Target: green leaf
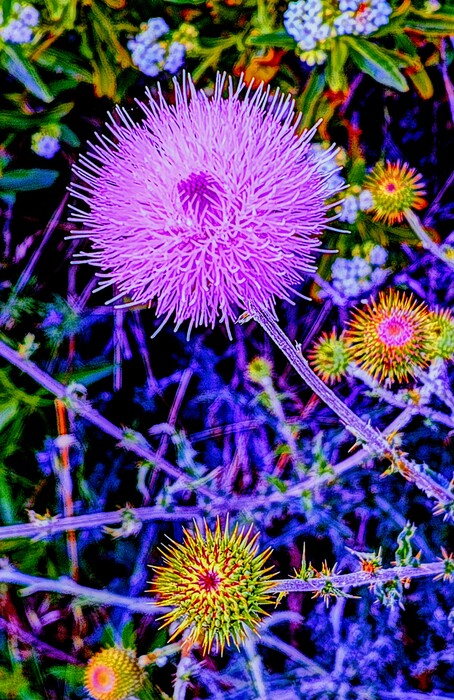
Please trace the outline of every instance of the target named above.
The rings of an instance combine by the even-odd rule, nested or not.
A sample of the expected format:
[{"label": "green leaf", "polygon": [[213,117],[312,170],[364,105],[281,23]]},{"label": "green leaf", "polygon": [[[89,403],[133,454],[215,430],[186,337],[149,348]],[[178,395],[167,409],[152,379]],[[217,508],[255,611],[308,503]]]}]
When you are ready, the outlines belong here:
[{"label": "green leaf", "polygon": [[284,493],[286,492],[288,488],[286,484],[279,479],[275,477],[267,476],[266,479],[269,483],[276,487],[279,492]]},{"label": "green leaf", "polygon": [[126,649],[134,649],[136,645],[136,636],[134,626],[134,622],[130,620],[125,625],[123,628],[121,638],[122,646]]},{"label": "green leaf", "polygon": [[0,111],[0,128],[5,129],[21,130],[32,129],[37,129],[48,124],[57,122],[71,110],[75,104],[71,102],[62,104],[44,113],[34,114],[28,115],[15,113],[11,110],[7,111]]},{"label": "green leaf", "polygon": [[348,57],[348,46],[341,38],[333,42],[333,48],[328,54],[326,66],[326,78],[329,88],[334,92],[346,92],[348,88],[348,84],[344,70],[345,64]]},{"label": "green leaf", "polygon": [[76,80],[86,82],[90,84],[92,81],[92,72],[85,66],[84,62],[80,60],[80,56],[64,50],[49,48],[38,57],[37,63],[41,66],[56,73],[63,74]]},{"label": "green leaf", "polygon": [[379,82],[385,85],[401,92],[405,92],[409,89],[406,81],[400,70],[400,62],[383,49],[369,41],[358,37],[344,37],[344,41],[348,42],[350,56],[357,67],[365,73],[369,75]]},{"label": "green leaf", "polygon": [[60,128],[61,128],[61,141],[77,149],[80,145],[80,140],[73,130],[66,125],[62,124]]},{"label": "green leaf", "polygon": [[17,522],[16,519],[13,494],[11,488],[11,478],[8,469],[2,460],[0,463],[0,513],[3,525],[9,525]]},{"label": "green leaf", "polygon": [[19,407],[18,401],[14,399],[11,399],[5,403],[0,404],[0,431],[2,431],[15,416]]},{"label": "green leaf", "polygon": [[252,46],[258,46],[282,48],[290,50],[295,48],[296,44],[295,40],[284,31],[276,31],[269,33],[256,36],[249,36],[246,41],[246,44]]},{"label": "green leaf", "polygon": [[20,46],[13,47],[5,43],[3,49],[4,53],[2,59],[2,64],[5,69],[28,90],[34,95],[43,101],[47,103],[53,101],[53,96],[49,91],[36,70],[25,55]]},{"label": "green leaf", "polygon": [[28,170],[22,169],[12,170],[0,177],[0,191],[4,190],[15,191],[27,191],[36,190],[52,186],[59,174],[58,170],[42,169],[37,168]]},{"label": "green leaf", "polygon": [[67,683],[70,687],[74,689],[83,684],[85,670],[82,666],[69,665],[65,666],[53,666],[48,669],[49,674]]},{"label": "green leaf", "polygon": [[405,28],[422,34],[434,36],[450,36],[454,35],[454,10],[451,14],[444,9],[442,13],[435,13],[429,16],[424,13],[418,13],[414,11],[405,18],[404,23]]},{"label": "green leaf", "polygon": [[171,4],[182,5],[197,5],[202,4],[206,1],[204,0],[169,0],[167,1]]},{"label": "green leaf", "polygon": [[302,127],[309,128],[314,123],[319,103],[325,87],[325,73],[319,67],[315,67],[312,71],[308,81],[301,95],[296,100],[297,109],[303,114]]},{"label": "green leaf", "polygon": [[[85,368],[82,370],[72,373],[71,378],[72,381],[83,383],[85,385],[89,385],[94,383],[98,381],[111,375],[113,370],[113,364],[109,364],[90,368]],[[59,377],[62,379],[64,377]]]}]

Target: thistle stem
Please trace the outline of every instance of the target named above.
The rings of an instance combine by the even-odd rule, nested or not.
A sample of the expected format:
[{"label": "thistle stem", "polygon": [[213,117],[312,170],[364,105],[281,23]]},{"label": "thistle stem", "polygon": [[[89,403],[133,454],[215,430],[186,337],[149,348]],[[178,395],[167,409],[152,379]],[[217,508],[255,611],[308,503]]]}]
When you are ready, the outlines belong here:
[{"label": "thistle stem", "polygon": [[393,448],[388,439],[369,423],[366,423],[349,408],[313,371],[306,360],[281,329],[270,312],[264,308],[259,308],[253,300],[248,300],[248,311],[251,317],[262,327],[281,350],[296,371],[306,383],[319,397],[325,403],[336,413],[342,422],[364,448],[373,455],[389,459],[395,468],[409,480],[413,482],[431,498],[435,499],[444,506],[451,506],[454,500],[454,494],[434,479],[425,465],[419,465],[407,459],[404,454]]},{"label": "thistle stem", "polygon": [[454,260],[450,259],[443,251],[430,237],[425,230],[416,214],[412,210],[408,209],[404,212],[405,219],[413,231],[422,243],[423,247],[453,270],[454,270]]},{"label": "thistle stem", "polygon": [[373,584],[379,582],[389,582],[396,579],[400,580],[418,578],[428,576],[443,576],[446,570],[444,561],[438,561],[412,566],[398,566],[387,569],[377,569],[374,573],[359,571],[346,574],[337,574],[317,577],[306,580],[296,578],[276,580],[270,592],[274,593],[281,592],[315,592],[324,588],[328,583],[339,589]]},{"label": "thistle stem", "polygon": [[[103,528],[107,525],[122,525],[126,508],[115,511],[90,513],[68,517],[37,516],[33,511],[29,511],[31,522],[0,527],[0,541],[9,539],[26,538],[37,540],[51,537],[69,530],[85,529],[83,530]],[[203,510],[198,507],[180,507],[172,513],[161,507],[157,506],[137,508],[127,511],[132,513],[139,523],[156,520],[165,521],[191,520],[203,514]]]},{"label": "thistle stem", "polygon": [[165,609],[161,607],[157,608],[153,599],[149,598],[128,597],[105,590],[99,590],[84,586],[78,584],[68,577],[62,577],[55,580],[22,573],[8,564],[0,566],[0,582],[24,586],[20,592],[23,597],[41,591],[52,592],[84,599],[92,604],[104,606],[112,606],[126,608],[130,611],[149,615],[153,615],[158,609],[160,613]]}]

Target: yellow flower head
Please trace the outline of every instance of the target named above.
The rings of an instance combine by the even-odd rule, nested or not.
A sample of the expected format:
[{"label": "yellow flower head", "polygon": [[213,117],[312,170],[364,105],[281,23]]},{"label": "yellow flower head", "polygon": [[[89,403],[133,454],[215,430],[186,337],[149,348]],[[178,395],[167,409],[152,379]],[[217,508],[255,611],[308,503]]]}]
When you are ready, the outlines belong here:
[{"label": "yellow flower head", "polygon": [[139,665],[134,652],[118,647],[103,649],[94,655],[88,662],[85,673],[84,681],[86,690],[94,700],[125,700],[133,693],[141,689],[145,680],[145,673]]},{"label": "yellow flower head", "polygon": [[256,631],[262,617],[266,614],[261,606],[272,601],[268,591],[274,585],[269,579],[273,576],[264,565],[271,553],[270,548],[258,555],[257,534],[251,538],[251,528],[246,532],[237,525],[230,534],[228,519],[223,530],[218,517],[213,533],[205,522],[205,535],[201,533],[195,522],[194,533],[184,530],[184,540],[182,544],[173,543],[162,552],[166,565],[152,568],[157,572],[150,591],[160,597],[159,605],[174,608],[162,617],[165,626],[177,621],[178,626],[171,639],[187,628],[191,629],[185,643],[201,643],[204,655],[214,647],[216,652],[221,651],[232,642],[238,647],[245,637],[247,628]]},{"label": "yellow flower head", "polygon": [[401,162],[393,163],[388,162],[384,165],[378,162],[365,181],[364,188],[371,193],[373,200],[374,221],[382,220],[389,225],[402,221],[405,211],[413,209],[422,209],[428,202],[421,196],[425,194],[424,185],[421,181],[422,177],[416,170]]},{"label": "yellow flower head", "polygon": [[408,296],[393,289],[380,293],[378,302],[373,301],[354,313],[345,336],[351,358],[362,368],[371,374],[374,378],[382,380],[387,379],[401,381],[406,379],[413,374],[414,368],[427,366],[433,348],[434,336],[429,311],[424,303],[418,304],[412,295]]},{"label": "yellow flower head", "polygon": [[332,383],[339,380],[345,375],[350,359],[347,347],[343,336],[338,338],[335,329],[329,334],[324,332],[308,354],[309,361],[315,371],[325,382]]}]

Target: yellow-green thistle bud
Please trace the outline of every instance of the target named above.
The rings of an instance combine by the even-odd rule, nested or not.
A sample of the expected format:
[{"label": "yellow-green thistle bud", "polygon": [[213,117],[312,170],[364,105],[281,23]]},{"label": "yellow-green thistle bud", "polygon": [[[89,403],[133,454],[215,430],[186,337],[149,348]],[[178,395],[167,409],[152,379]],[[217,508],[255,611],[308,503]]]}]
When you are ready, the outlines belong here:
[{"label": "yellow-green thistle bud", "polygon": [[324,332],[307,355],[315,372],[327,383],[333,383],[340,380],[346,373],[347,368],[350,362],[350,358],[345,340],[342,335],[338,338],[335,329],[329,334]]},{"label": "yellow-green thistle bud", "polygon": [[418,304],[412,295],[408,296],[390,288],[386,293],[380,293],[378,302],[373,301],[354,313],[345,336],[351,358],[374,378],[381,380],[402,381],[413,375],[415,367],[427,367],[433,349],[434,337],[429,310],[424,303]]},{"label": "yellow-green thistle bud", "polygon": [[144,671],[139,665],[134,651],[116,647],[103,649],[94,655],[88,662],[84,678],[85,689],[94,700],[125,700],[133,693],[138,691],[143,687],[146,676]]},{"label": "yellow-green thistle bud", "polygon": [[255,357],[249,364],[247,369],[247,373],[250,380],[256,383],[261,384],[267,380],[271,377],[272,369],[272,364],[266,359],[262,357]]},{"label": "yellow-green thistle bud", "polygon": [[451,359],[454,354],[454,315],[449,309],[437,309],[430,313],[429,317],[432,325],[432,329],[434,336],[434,343],[432,352],[430,354],[430,359],[434,358]]},{"label": "yellow-green thistle bud", "polygon": [[273,586],[271,568],[263,568],[271,553],[271,548],[258,555],[257,534],[251,537],[252,526],[246,531],[236,526],[231,534],[228,519],[223,530],[218,517],[214,533],[210,530],[206,522],[204,536],[194,522],[194,533],[184,530],[184,540],[182,544],[173,543],[162,551],[166,566],[152,567],[156,573],[150,592],[159,596],[159,605],[173,608],[160,619],[165,620],[164,627],[177,621],[178,625],[171,638],[175,638],[182,630],[191,629],[184,644],[200,643],[204,654],[213,649],[222,653],[231,642],[237,646],[244,640],[248,628],[256,632],[262,617],[267,614],[261,607],[273,601],[268,592]]},{"label": "yellow-green thistle bud", "polygon": [[416,173],[415,169],[411,168],[405,163],[398,162],[393,164],[387,161],[386,166],[379,162],[367,177],[363,186],[372,194],[373,202],[374,220],[378,221],[382,220],[389,225],[402,221],[406,211],[413,209],[422,209],[427,203],[423,197],[425,193],[420,174]]}]

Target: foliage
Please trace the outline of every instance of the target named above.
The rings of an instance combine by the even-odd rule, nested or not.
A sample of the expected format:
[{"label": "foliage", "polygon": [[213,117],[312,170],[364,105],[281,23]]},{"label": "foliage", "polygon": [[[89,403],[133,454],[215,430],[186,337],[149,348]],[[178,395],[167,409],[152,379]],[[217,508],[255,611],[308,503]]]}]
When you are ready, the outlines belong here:
[{"label": "foliage", "polygon": [[[22,0],[4,0],[0,20],[0,210],[2,234],[2,272],[0,287],[0,441],[0,698],[24,700],[85,699],[87,672],[101,658],[119,658],[134,671],[134,682],[121,682],[141,700],[199,698],[310,700],[452,697],[454,613],[452,607],[453,557],[449,543],[454,513],[453,456],[454,247],[452,191],[454,10],[451,2],[392,1],[385,21],[372,31],[318,37],[310,52],[287,30],[287,0]],[[301,380],[247,311],[232,328],[232,341],[222,327],[173,330],[166,326],[152,338],[159,325],[153,308],[114,308],[103,291],[91,296],[96,283],[91,267],[70,264],[75,252],[88,252],[88,241],[71,241],[67,193],[73,165],[105,129],[106,113],[121,103],[136,125],[141,119],[135,100],[143,101],[146,86],[156,99],[173,100],[172,77],[181,80],[183,65],[199,88],[212,95],[218,69],[255,87],[260,83],[292,96],[302,114],[299,130],[319,124],[314,152],[343,193],[343,203],[328,195],[327,206],[338,219],[324,235],[316,270],[307,273],[295,305],[277,302],[276,313],[302,359],[306,356],[347,407],[384,434],[390,449],[377,456]],[[263,556],[283,580],[276,608],[259,624],[254,611],[251,635],[236,620],[234,642],[221,657],[165,607],[155,606],[155,572],[162,571],[166,537],[171,537],[182,571],[189,532],[225,526],[227,515],[240,532],[260,532],[260,545],[231,565],[241,567],[243,598],[255,592],[247,585],[248,565]],[[347,348],[349,322],[382,299],[418,315],[418,339],[399,354],[399,367],[386,352],[358,367]],[[394,179],[403,171],[408,197],[389,206],[374,194],[386,169]],[[338,16],[350,0],[324,0],[322,16]],[[437,484],[441,499],[430,497],[421,485]],[[210,639],[219,639],[215,620],[209,620]],[[334,159],[326,156],[333,141],[340,147]],[[370,2],[344,12],[363,13]],[[173,624],[161,630],[160,614]]]}]

